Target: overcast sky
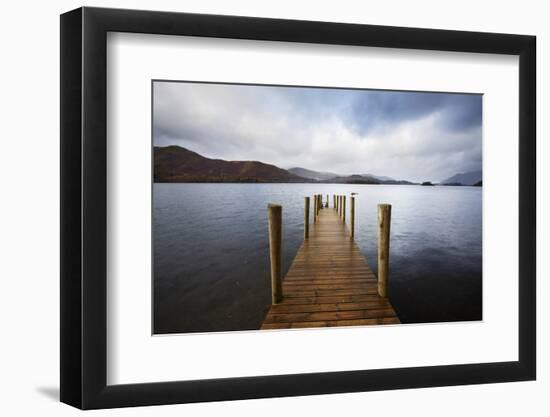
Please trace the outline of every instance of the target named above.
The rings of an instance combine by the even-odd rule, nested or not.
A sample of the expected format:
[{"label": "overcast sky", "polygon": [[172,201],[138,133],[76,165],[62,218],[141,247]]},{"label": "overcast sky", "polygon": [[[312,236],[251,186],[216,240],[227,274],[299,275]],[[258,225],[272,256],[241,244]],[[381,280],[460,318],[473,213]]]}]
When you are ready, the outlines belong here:
[{"label": "overcast sky", "polygon": [[155,146],[179,145],[208,157],[229,160],[256,160],[286,168],[299,167],[342,174],[360,174],[369,173],[416,181],[440,181],[457,173],[482,169],[482,96],[478,95],[282,87],[211,84],[174,82],[154,82],[153,142]]}]

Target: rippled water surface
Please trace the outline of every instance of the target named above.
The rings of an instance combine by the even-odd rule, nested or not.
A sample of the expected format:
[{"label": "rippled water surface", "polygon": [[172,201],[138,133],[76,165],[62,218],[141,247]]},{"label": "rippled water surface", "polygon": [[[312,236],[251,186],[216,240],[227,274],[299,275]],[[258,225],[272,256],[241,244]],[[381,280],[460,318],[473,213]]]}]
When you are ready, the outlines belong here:
[{"label": "rippled water surface", "polygon": [[380,203],[392,203],[390,274],[391,301],[403,323],[480,320],[482,307],[482,189],[478,187],[436,187],[380,185],[291,184],[154,184],[154,333],[172,333],[258,329],[270,304],[270,284],[267,221],[267,203],[283,204],[283,272],[287,270],[302,241],[304,196],[318,194],[331,195],[356,193],[356,240],[372,269],[376,272],[376,206]]}]

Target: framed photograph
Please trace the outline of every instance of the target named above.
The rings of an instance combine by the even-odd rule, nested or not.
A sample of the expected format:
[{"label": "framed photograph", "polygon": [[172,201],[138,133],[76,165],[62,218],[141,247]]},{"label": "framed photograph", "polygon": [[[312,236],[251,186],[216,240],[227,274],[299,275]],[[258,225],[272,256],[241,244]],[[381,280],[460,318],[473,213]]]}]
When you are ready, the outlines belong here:
[{"label": "framed photograph", "polygon": [[85,7],[61,15],[61,402],[87,409],[533,380],[536,375],[535,37],[531,36],[227,16],[92,8]]}]

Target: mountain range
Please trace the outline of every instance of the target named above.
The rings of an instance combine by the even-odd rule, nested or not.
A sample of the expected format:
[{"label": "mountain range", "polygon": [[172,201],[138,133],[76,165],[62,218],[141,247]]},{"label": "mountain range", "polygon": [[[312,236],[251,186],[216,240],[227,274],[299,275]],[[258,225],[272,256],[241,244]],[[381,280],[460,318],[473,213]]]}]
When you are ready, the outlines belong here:
[{"label": "mountain range", "polygon": [[230,161],[208,158],[182,147],[173,145],[165,147],[154,147],[154,182],[253,182],[296,183],[320,182],[325,183],[372,184],[413,184],[407,181],[397,181],[388,177],[378,177],[370,174],[343,176],[335,173],[314,171],[304,168],[297,167],[286,170],[273,165],[257,161]]},{"label": "mountain range", "polygon": [[[326,183],[353,184],[400,184],[407,185],[416,183],[404,180],[396,180],[390,177],[367,174],[341,175],[329,172],[323,172],[297,167],[286,170],[273,165],[257,161],[230,161],[219,159],[211,159],[183,147],[174,145],[163,147],[154,147],[154,182],[253,182],[276,183],[313,183],[317,182]],[[465,185],[475,184],[477,178],[481,179],[481,171],[477,176],[472,173],[458,174],[446,180],[440,184]]]}]

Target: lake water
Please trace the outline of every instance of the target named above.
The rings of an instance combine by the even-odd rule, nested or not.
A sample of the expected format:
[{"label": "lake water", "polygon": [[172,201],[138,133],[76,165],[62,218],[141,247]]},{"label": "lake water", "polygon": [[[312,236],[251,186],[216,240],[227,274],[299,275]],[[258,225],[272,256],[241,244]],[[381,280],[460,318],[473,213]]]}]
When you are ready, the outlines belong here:
[{"label": "lake water", "polygon": [[356,193],[356,241],[374,272],[377,268],[377,203],[392,203],[390,267],[390,299],[402,323],[481,320],[482,304],[482,187],[442,187],[379,185],[302,184],[154,184],[154,330],[155,334],[258,329],[270,305],[271,295],[268,244],[267,203],[277,203],[283,205],[283,273],[287,271],[303,239],[303,197],[318,194],[329,195],[332,207],[332,195]]}]

